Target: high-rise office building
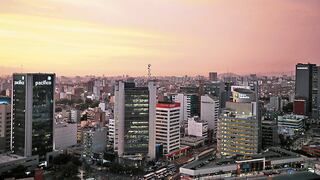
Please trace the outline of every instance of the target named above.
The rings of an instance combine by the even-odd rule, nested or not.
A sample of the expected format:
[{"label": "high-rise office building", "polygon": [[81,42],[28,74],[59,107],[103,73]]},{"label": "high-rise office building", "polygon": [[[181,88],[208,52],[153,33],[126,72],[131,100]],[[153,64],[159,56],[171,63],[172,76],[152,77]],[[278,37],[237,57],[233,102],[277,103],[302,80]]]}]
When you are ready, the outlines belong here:
[{"label": "high-rise office building", "polygon": [[201,96],[201,120],[203,121],[207,121],[209,130],[213,130],[213,134],[216,134],[218,117],[219,117],[219,111],[220,107],[218,98],[210,95],[204,95],[206,96]]},{"label": "high-rise office building", "polygon": [[100,80],[96,80],[94,83],[93,89],[93,93],[94,99],[98,101],[99,99],[100,101],[101,95],[101,91],[100,93],[101,85],[101,81]]},{"label": "high-rise office building", "polygon": [[200,114],[200,105],[199,96],[196,94],[190,93],[192,94],[188,94],[178,93],[180,94],[176,94],[172,95],[172,98],[171,98],[173,102],[180,103],[181,107],[180,108],[180,115],[181,113],[180,123],[187,122],[188,118],[201,115]]},{"label": "high-rise office building", "polygon": [[42,74],[13,74],[12,118],[12,142],[11,147],[14,153],[23,156],[30,156],[39,155],[39,159],[45,159],[47,154],[48,153],[53,151],[54,108],[55,74]]},{"label": "high-rise office building", "polygon": [[163,145],[163,148],[164,154],[168,154],[180,148],[180,104],[178,103],[172,103],[162,102],[157,104],[156,109],[156,143],[159,144]]},{"label": "high-rise office building", "polygon": [[11,102],[10,98],[2,97],[0,97],[0,152],[5,152],[10,150],[10,145],[11,127]]},{"label": "high-rise office building", "polygon": [[273,121],[267,120],[263,121],[262,122],[262,140],[263,138],[262,147],[263,149],[267,149],[269,147],[273,147],[278,145],[279,143],[279,136],[277,130],[277,123],[276,125]]},{"label": "high-rise office building", "polygon": [[320,89],[318,88],[320,85],[320,71],[319,69],[320,67],[315,64],[306,64],[298,63],[296,66],[296,77],[295,92],[296,98],[306,100],[306,107],[307,115],[311,116],[316,119],[320,117]]},{"label": "high-rise office building", "polygon": [[226,102],[226,109],[222,113],[218,121],[217,138],[217,147],[219,155],[224,156],[249,155],[256,154],[260,151],[261,147],[261,122],[259,114],[258,104],[255,92],[251,90],[242,88],[233,88],[233,102]]},{"label": "high-rise office building", "polygon": [[281,99],[282,101],[281,97],[277,96],[274,96],[270,97],[270,103],[268,105],[268,109],[274,111],[280,111],[281,109]]},{"label": "high-rise office building", "polygon": [[150,81],[148,84],[148,87],[136,87],[135,82],[128,82],[118,81],[115,87],[115,117],[115,139],[117,142],[117,146],[115,149],[120,157],[127,157],[139,155],[148,156],[149,159],[155,159],[155,125],[156,103],[156,89],[155,82]]},{"label": "high-rise office building", "polygon": [[278,113],[273,111],[268,111],[270,112],[265,112],[263,117],[262,124],[262,140],[263,138],[262,144],[262,148],[265,149],[272,147],[278,146],[280,142],[278,131]]},{"label": "high-rise office building", "polygon": [[225,104],[228,99],[226,96],[227,96],[225,88],[225,83],[217,81],[216,82],[212,82],[206,83],[203,85],[204,94],[207,94],[213,96],[218,97],[220,106],[222,108],[226,107],[225,106]]},{"label": "high-rise office building", "polygon": [[209,80],[212,81],[218,81],[218,76],[217,72],[209,72]]}]

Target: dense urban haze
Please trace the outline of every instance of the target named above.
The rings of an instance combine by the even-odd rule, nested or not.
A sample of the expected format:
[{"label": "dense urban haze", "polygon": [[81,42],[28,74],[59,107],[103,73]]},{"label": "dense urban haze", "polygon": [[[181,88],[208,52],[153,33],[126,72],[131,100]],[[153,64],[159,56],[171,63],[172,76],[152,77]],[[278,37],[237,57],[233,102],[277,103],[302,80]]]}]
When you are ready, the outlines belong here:
[{"label": "dense urban haze", "polygon": [[300,1],[296,0],[270,0],[266,1],[260,0],[235,1],[225,0],[143,0],[136,1],[126,0],[111,1],[107,0],[21,0],[7,1],[0,1],[0,74],[10,74],[14,72],[54,72],[60,75],[85,75],[89,74],[102,75],[117,75],[128,74],[133,76],[140,75],[146,75],[146,64],[152,64],[154,75],[205,75],[207,71],[232,72],[240,74],[272,74],[291,73],[296,62],[303,62],[320,63],[319,49],[320,45],[320,2],[315,0]]},{"label": "dense urban haze", "polygon": [[116,0],[0,0],[0,179],[28,179],[41,180],[62,179],[87,180],[91,179],[130,180],[205,180],[290,179],[309,180],[320,179],[320,9],[320,0],[308,0]]}]

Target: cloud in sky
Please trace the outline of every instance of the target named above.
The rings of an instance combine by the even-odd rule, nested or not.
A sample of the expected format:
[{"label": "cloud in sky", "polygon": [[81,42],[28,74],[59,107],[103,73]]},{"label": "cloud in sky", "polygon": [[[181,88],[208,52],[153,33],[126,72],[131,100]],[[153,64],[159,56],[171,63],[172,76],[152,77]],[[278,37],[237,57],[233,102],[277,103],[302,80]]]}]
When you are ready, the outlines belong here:
[{"label": "cloud in sky", "polygon": [[178,55],[177,53],[166,48],[175,45],[176,41],[173,37],[155,32],[141,30],[130,28],[120,28],[87,23],[87,22],[74,21],[34,16],[25,16],[10,14],[0,14],[0,59],[4,60],[6,66],[14,67],[18,65],[22,65],[26,68],[35,71],[41,70],[48,71],[56,71],[60,73],[73,72],[73,71],[86,74],[95,73],[95,69],[101,69],[96,73],[103,73],[106,69],[112,73],[117,73],[121,71],[118,67],[123,67],[129,71],[134,66],[121,66],[125,63],[133,65],[138,62],[126,62],[125,59],[136,58],[166,58]]},{"label": "cloud in sky", "polygon": [[124,74],[137,75],[144,75],[147,63],[152,63],[154,75],[162,75],[205,74],[209,71],[245,73],[254,73],[292,71],[293,65],[299,61],[308,61],[320,64],[320,1],[310,0],[303,1],[293,0],[268,0],[251,0],[241,1],[219,0],[100,0],[4,0],[0,2],[0,61],[3,66],[15,68],[23,65],[26,70],[35,71],[49,71],[67,75],[99,74],[114,75]]}]

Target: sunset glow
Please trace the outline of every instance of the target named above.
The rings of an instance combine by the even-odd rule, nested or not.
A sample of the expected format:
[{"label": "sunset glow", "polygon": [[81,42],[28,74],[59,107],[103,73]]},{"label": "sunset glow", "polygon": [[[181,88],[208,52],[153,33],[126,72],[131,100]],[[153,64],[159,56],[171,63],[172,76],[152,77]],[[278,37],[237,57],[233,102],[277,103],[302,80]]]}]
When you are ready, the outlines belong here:
[{"label": "sunset glow", "polygon": [[242,74],[257,73],[273,73],[290,72],[297,61],[308,61],[314,63],[320,63],[320,2],[312,0],[303,1],[289,0],[278,1],[248,0],[245,7],[243,1],[207,0],[196,1],[190,0],[140,0],[136,1],[126,0],[113,1],[107,0],[2,0],[0,4],[0,75],[9,74],[16,71],[55,72],[61,75],[91,75],[120,75],[124,74],[135,75],[146,75],[146,65],[152,63],[154,75],[205,75],[208,71],[231,72]]}]

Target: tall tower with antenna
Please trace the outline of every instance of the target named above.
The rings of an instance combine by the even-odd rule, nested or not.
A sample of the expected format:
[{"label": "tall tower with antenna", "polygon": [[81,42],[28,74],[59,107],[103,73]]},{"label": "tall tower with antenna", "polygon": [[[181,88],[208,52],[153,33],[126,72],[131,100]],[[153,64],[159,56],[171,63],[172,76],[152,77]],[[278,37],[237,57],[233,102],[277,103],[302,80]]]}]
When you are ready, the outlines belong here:
[{"label": "tall tower with antenna", "polygon": [[148,64],[148,79],[151,80],[151,64]]}]

